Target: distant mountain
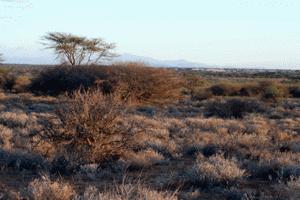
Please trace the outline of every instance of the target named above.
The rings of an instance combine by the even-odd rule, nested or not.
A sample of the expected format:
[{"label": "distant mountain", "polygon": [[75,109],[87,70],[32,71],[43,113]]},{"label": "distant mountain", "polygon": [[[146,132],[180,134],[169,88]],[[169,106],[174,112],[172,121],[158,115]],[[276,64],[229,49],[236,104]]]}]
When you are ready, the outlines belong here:
[{"label": "distant mountain", "polygon": [[[200,63],[198,63],[190,62],[182,59],[178,60],[163,60],[155,59],[150,57],[140,56],[129,54],[122,54],[111,61],[108,63],[115,62],[142,62],[149,65],[156,67],[165,67],[186,68],[203,68],[210,67],[212,66]],[[7,63],[20,64],[57,64],[58,62],[53,54],[48,54],[45,53],[37,55],[32,55],[18,56],[20,55],[10,56],[6,57],[5,59]]]},{"label": "distant mountain", "polygon": [[196,63],[187,61],[183,59],[177,60],[160,60],[149,57],[133,55],[131,54],[123,54],[118,57],[114,58],[112,62],[142,62],[149,65],[159,67],[167,67],[186,68],[200,68],[211,67],[211,66],[206,64],[200,63]]}]

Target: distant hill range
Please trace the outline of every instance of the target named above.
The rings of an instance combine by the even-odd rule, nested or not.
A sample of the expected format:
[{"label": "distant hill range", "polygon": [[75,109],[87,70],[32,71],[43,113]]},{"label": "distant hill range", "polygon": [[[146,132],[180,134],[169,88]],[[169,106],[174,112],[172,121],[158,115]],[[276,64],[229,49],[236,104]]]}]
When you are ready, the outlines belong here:
[{"label": "distant hill range", "polygon": [[[293,64],[289,65],[287,64],[280,66],[274,64],[266,63],[267,64],[262,63],[242,64],[218,65],[208,64],[192,62],[182,59],[176,60],[162,60],[144,56],[139,56],[131,54],[122,54],[111,61],[105,63],[108,64],[114,62],[141,62],[151,66],[158,67],[166,67],[181,68],[200,69],[198,70],[205,69],[211,69],[218,70],[226,68],[236,68],[268,70],[277,69],[295,70],[299,70],[300,66]],[[54,55],[49,53],[42,53],[34,56],[26,54],[23,56],[17,55],[13,55],[8,53],[4,54],[5,62],[11,64],[20,64],[31,65],[29,64],[38,65],[53,65],[58,64],[58,60],[56,60]]]},{"label": "distant hill range", "polygon": [[[108,63],[115,62],[141,62],[151,66],[158,67],[164,67],[185,68],[208,68],[213,66],[211,66],[206,64],[190,62],[186,60],[181,59],[179,60],[163,60],[155,59],[150,57],[140,56],[129,54],[121,54],[121,55],[115,58],[111,61]],[[53,64],[58,64],[57,60],[55,60],[55,56],[51,55],[47,55],[43,54],[43,55],[33,57],[27,56],[21,57],[17,56],[7,57],[6,60],[8,63],[19,64],[30,64],[41,65],[46,64],[44,65]]]},{"label": "distant hill range", "polygon": [[181,59],[179,60],[163,60],[155,59],[150,57],[140,56],[129,54],[123,54],[114,59],[113,62],[141,62],[151,66],[160,67],[165,67],[184,68],[206,68],[211,67],[213,66],[201,63],[190,62],[186,60]]}]

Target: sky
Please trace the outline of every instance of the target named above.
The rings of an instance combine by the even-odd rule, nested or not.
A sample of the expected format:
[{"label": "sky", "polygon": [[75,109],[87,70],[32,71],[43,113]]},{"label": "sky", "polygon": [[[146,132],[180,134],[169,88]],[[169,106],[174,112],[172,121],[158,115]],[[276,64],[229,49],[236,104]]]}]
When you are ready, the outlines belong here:
[{"label": "sky", "polygon": [[116,51],[120,54],[127,53],[167,60],[178,59],[185,59],[190,61],[223,66],[286,68],[300,69],[300,0],[183,0],[64,0],[0,0],[0,50],[8,62],[25,61],[29,58],[37,58],[50,57],[51,52],[45,49],[41,43],[41,37],[49,32],[66,32],[91,37],[100,37],[109,42],[117,43]]}]

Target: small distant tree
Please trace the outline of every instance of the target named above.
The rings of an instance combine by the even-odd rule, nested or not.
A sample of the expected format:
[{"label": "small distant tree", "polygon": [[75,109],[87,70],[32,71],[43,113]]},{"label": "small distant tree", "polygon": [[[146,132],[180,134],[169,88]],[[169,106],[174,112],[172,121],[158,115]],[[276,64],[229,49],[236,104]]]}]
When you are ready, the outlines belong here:
[{"label": "small distant tree", "polygon": [[78,36],[71,34],[62,33],[58,32],[52,32],[54,33],[49,33],[43,37],[44,43],[47,47],[47,48],[54,49],[55,53],[56,53],[58,58],[60,58],[63,64],[78,65],[82,65],[99,64],[104,60],[108,60],[115,56],[117,56],[111,51],[115,48],[115,44],[106,42],[100,38],[89,38]]}]

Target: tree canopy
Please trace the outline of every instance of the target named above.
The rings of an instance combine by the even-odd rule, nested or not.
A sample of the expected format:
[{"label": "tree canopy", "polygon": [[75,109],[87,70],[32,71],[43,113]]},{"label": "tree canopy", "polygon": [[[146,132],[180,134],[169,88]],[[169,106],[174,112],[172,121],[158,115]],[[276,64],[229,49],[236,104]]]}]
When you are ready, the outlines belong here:
[{"label": "tree canopy", "polygon": [[53,49],[63,64],[78,65],[83,65],[98,64],[105,60],[108,60],[115,56],[117,56],[111,51],[115,48],[115,44],[111,43],[107,43],[107,42],[100,38],[89,38],[75,35],[71,34],[57,32],[53,32],[47,34],[43,37],[44,43],[48,48]]}]

